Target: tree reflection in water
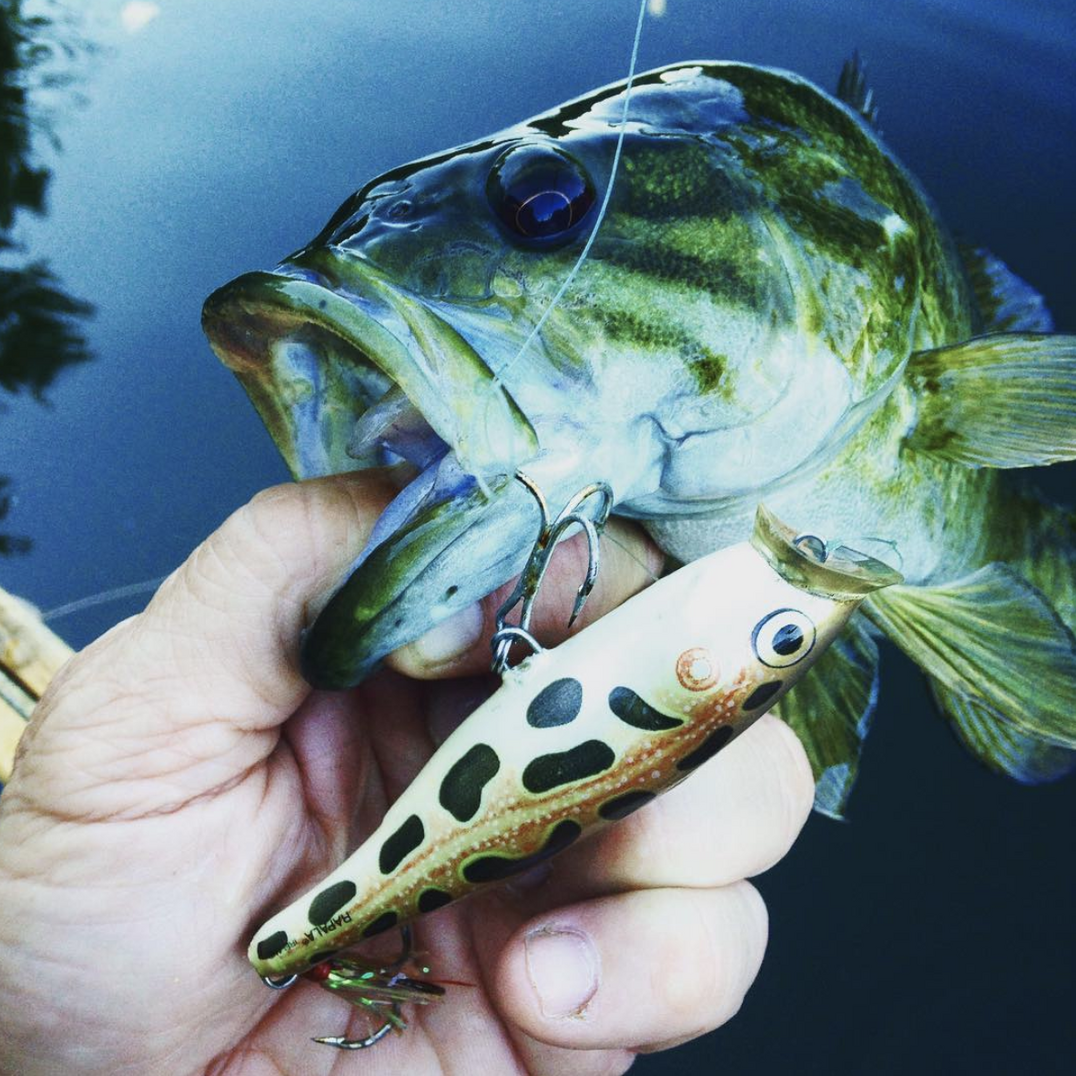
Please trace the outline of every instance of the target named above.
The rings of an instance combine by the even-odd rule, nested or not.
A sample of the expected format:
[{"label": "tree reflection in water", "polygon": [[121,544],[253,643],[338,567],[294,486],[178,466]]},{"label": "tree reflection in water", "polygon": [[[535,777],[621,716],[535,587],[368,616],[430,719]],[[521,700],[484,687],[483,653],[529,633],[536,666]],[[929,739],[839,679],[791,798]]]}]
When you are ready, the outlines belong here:
[{"label": "tree reflection in water", "polygon": [[[93,312],[88,304],[68,295],[45,261],[33,258],[13,232],[21,210],[44,215],[50,170],[36,160],[35,142],[43,137],[58,149],[52,116],[45,101],[50,98],[72,103],[73,62],[93,48],[81,38],[71,15],[55,2],[37,3],[37,15],[25,16],[20,0],[0,0],[0,261],[0,368],[0,390],[14,394],[25,391],[44,403],[46,390],[63,368],[91,357],[79,323]],[[0,533],[0,556],[29,550],[30,540]],[[10,477],[0,475],[0,520],[11,508]]]}]

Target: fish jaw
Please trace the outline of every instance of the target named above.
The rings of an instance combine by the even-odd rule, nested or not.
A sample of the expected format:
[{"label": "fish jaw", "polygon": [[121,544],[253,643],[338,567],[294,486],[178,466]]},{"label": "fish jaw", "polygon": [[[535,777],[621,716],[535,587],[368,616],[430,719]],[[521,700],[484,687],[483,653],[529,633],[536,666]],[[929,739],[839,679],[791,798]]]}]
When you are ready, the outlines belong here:
[{"label": "fish jaw", "polygon": [[374,671],[383,657],[487,594],[522,570],[536,534],[539,514],[523,486],[509,478],[496,479],[484,492],[474,483],[454,491],[452,496],[428,506],[379,543],[371,545],[304,635],[301,648],[301,669],[308,682],[321,689],[340,690],[356,685]]},{"label": "fish jaw", "polygon": [[251,397],[293,475],[300,478],[342,472],[377,460],[350,455],[354,428],[360,417],[395,385],[402,390],[437,437],[453,449],[462,468],[483,483],[514,471],[538,451],[537,434],[518,406],[466,339],[418,298],[396,286],[368,260],[321,249],[300,255],[276,271],[247,273],[210,295],[203,308],[202,326],[216,355],[235,373]]},{"label": "fish jaw", "polygon": [[420,470],[382,515],[369,542],[302,642],[304,676],[316,687],[341,690],[362,681],[390,653],[497,588],[520,571],[539,532],[540,514],[534,498],[513,476],[523,467],[556,506],[587,482],[609,480],[624,458],[614,446],[600,451],[601,435],[568,437],[548,415],[543,426],[556,448],[543,452],[535,428],[463,333],[363,259],[322,248],[299,254],[276,271],[248,273],[215,292],[204,305],[203,325],[214,351],[244,384],[294,475],[299,478],[337,473],[384,462],[383,449],[405,456]]}]

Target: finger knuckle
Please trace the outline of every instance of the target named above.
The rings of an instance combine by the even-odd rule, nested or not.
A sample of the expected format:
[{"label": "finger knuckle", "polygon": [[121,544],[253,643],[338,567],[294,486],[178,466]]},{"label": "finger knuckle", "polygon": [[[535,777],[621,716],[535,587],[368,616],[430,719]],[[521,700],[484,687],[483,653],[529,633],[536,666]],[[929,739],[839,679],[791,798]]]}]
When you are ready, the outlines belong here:
[{"label": "finger knuckle", "polygon": [[667,1022],[679,1028],[702,1026],[706,1019],[703,1009],[727,1007],[730,983],[728,949],[731,940],[718,931],[710,916],[706,914],[698,894],[692,894],[681,902],[676,928],[664,941],[663,961],[654,969],[653,986],[657,1010]]},{"label": "finger knuckle", "polygon": [[655,976],[656,999],[670,1026],[691,1037],[725,1023],[739,1011],[749,988],[757,976],[765,949],[768,930],[768,920],[764,902],[756,889],[748,883],[738,883],[720,890],[699,892],[684,902],[677,919],[677,929],[668,940],[665,960]]},{"label": "finger knuckle", "polygon": [[810,764],[803,747],[795,733],[782,721],[774,715],[767,715],[759,721],[759,733],[756,742],[761,753],[759,763],[763,765],[769,803],[767,815],[773,828],[774,854],[765,869],[777,862],[787,853],[797,838],[812,810],[814,799],[814,779]]},{"label": "finger knuckle", "polygon": [[304,548],[309,546],[312,528],[317,514],[317,502],[323,499],[318,491],[309,485],[299,484],[272,487],[260,492],[234,516],[236,536],[242,541],[255,543],[263,547],[284,552],[299,544]]},{"label": "finger knuckle", "polygon": [[790,844],[795,840],[810,814],[814,803],[815,783],[811,765],[801,741],[787,724],[774,716],[773,720],[778,744],[778,755],[784,775],[782,786],[785,791],[786,814]]},{"label": "finger knuckle", "polygon": [[315,571],[324,545],[325,521],[341,508],[339,494],[334,485],[314,482],[275,486],[260,492],[235,512],[195,555],[191,566],[203,582],[228,588],[238,581],[245,583],[252,576],[274,588],[284,579],[291,579]]}]

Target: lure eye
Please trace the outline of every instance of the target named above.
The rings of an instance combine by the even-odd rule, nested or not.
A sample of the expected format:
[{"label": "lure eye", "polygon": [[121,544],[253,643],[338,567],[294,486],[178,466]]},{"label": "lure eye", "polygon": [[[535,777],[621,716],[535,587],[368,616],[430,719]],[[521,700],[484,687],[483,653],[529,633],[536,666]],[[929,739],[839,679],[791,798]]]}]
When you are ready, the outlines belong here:
[{"label": "lure eye", "polygon": [[539,246],[567,240],[588,213],[595,201],[594,187],[580,164],[561,150],[547,146],[519,145],[507,150],[498,158],[487,179],[487,194],[491,207],[512,236]]},{"label": "lure eye", "polygon": [[794,665],[806,657],[813,647],[816,637],[815,625],[804,613],[792,609],[780,609],[763,618],[755,627],[752,634],[752,646],[759,660],[769,667],[782,668]]}]

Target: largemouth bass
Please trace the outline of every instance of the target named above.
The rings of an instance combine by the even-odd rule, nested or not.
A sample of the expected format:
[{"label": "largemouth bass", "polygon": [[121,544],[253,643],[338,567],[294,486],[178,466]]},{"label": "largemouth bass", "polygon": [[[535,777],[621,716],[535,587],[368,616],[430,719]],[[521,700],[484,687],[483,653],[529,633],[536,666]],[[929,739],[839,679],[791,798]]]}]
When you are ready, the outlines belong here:
[{"label": "largemouth bass", "polygon": [[793,74],[734,62],[691,62],[651,71],[634,81],[620,166],[604,221],[574,281],[554,309],[547,309],[595,225],[597,201],[609,182],[626,87],[614,84],[497,134],[394,170],[370,182],[344,203],[315,240],[271,271],[246,274],[210,296],[202,318],[214,351],[237,373],[297,478],[404,458],[419,471],[381,518],[371,542],[303,641],[304,669],[318,687],[347,687],[369,674],[385,655],[494,589],[521,569],[533,539],[533,504],[513,475],[521,469],[557,504],[591,481],[611,485],[619,513],[639,519],[667,553],[684,562],[746,539],[760,501],[802,533],[892,545],[906,583],[871,596],[835,645],[781,702],[780,711],[804,740],[819,782],[818,807],[839,815],[851,786],[875,693],[878,628],[928,672],[935,695],[965,745],[994,768],[1026,782],[1056,778],[1076,763],[1074,520],[999,472],[1076,457],[1076,338],[1054,335],[1042,299],[989,253],[958,250],[921,188],[876,135],[860,73],[850,66],[836,98]]}]

